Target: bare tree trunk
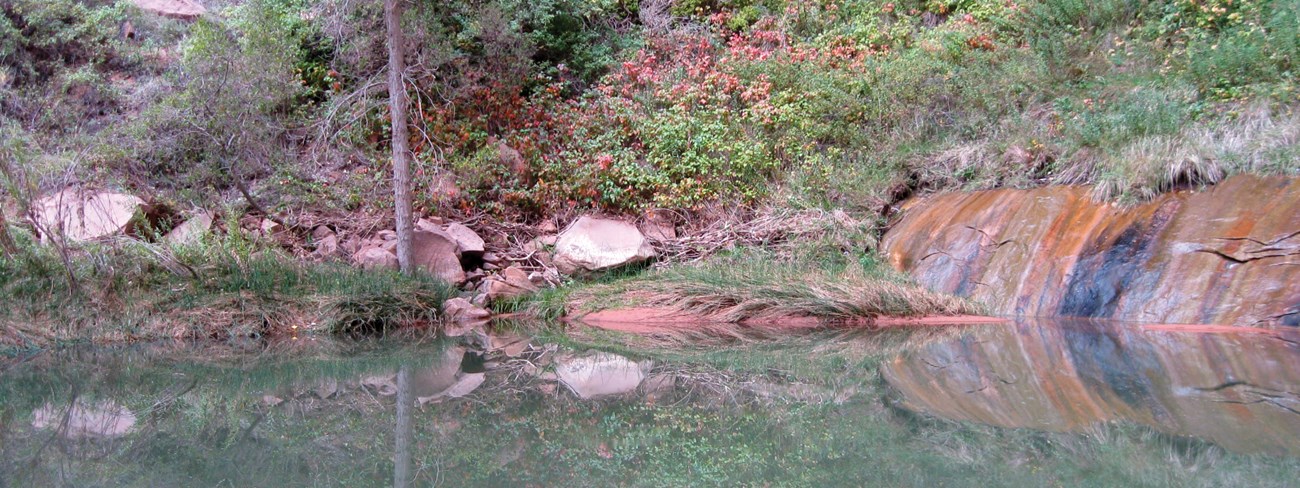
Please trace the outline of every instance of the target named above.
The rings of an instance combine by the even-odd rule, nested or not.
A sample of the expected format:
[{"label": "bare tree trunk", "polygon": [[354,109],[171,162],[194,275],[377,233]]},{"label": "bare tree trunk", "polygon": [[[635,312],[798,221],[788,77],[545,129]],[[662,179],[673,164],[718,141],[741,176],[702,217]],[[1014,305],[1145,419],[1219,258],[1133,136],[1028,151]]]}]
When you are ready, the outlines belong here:
[{"label": "bare tree trunk", "polygon": [[2,208],[0,208],[0,253],[9,258],[17,257],[18,249],[15,243],[12,239],[9,233],[6,219]]},{"label": "bare tree trunk", "polygon": [[393,183],[395,203],[397,243],[397,255],[400,269],[404,273],[410,273],[412,269],[412,257],[411,246],[413,221],[412,216],[410,188],[410,153],[408,149],[409,134],[408,136],[407,117],[408,101],[403,79],[405,69],[404,58],[404,43],[401,28],[401,0],[385,0],[385,17],[389,55],[388,80],[392,132],[393,172]]}]

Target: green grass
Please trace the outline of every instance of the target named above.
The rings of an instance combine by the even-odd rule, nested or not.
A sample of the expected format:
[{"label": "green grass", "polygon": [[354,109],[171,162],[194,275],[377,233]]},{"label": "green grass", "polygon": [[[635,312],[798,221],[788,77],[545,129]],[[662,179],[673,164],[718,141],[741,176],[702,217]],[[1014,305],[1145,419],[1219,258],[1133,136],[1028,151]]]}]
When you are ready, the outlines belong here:
[{"label": "green grass", "polygon": [[358,269],[342,263],[308,263],[288,255],[272,245],[235,236],[214,236],[196,245],[178,246],[127,239],[69,247],[68,266],[64,266],[57,247],[34,243],[28,234],[17,232],[23,251],[14,257],[0,257],[0,292],[11,298],[0,315],[0,343],[13,347],[38,347],[75,341],[116,342],[166,338],[217,339],[316,332],[338,334],[382,334],[403,326],[437,324],[440,304],[456,292],[454,287],[426,274],[405,275],[392,271]]}]

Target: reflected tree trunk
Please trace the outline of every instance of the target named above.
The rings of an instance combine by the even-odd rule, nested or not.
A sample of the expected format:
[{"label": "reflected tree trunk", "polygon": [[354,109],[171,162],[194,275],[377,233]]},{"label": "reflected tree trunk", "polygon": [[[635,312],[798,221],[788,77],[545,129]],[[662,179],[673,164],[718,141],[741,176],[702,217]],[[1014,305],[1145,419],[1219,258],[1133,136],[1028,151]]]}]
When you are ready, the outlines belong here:
[{"label": "reflected tree trunk", "polygon": [[411,410],[414,400],[410,386],[410,372],[408,366],[402,364],[397,375],[397,394],[394,465],[394,488],[406,488],[412,486],[411,457],[412,425]]}]

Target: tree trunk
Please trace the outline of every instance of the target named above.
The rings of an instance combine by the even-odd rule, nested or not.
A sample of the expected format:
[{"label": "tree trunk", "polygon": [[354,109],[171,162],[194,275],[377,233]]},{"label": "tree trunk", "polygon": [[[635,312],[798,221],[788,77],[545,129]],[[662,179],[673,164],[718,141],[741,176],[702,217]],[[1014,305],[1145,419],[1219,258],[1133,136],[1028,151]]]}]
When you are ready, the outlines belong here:
[{"label": "tree trunk", "polygon": [[16,257],[18,253],[18,249],[8,232],[8,228],[3,209],[0,207],[0,253],[3,253],[7,257],[11,258]]},{"label": "tree trunk", "polygon": [[393,163],[393,180],[397,243],[397,255],[400,269],[404,273],[410,273],[412,269],[412,256],[411,247],[413,222],[411,205],[410,184],[410,153],[408,147],[409,140],[407,118],[408,101],[403,79],[405,69],[404,58],[404,43],[401,28],[401,0],[385,0],[385,18],[389,58],[388,75],[388,87],[390,103]]}]

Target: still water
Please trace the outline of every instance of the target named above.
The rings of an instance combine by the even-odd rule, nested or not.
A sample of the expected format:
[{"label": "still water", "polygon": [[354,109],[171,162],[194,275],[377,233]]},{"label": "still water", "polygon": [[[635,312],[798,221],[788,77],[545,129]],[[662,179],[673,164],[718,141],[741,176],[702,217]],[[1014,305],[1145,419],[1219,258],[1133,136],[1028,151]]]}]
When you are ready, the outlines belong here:
[{"label": "still water", "polygon": [[631,339],[572,327],[566,334],[479,333],[455,339],[349,342],[304,338],[236,344],[156,344],[116,349],[77,349],[0,358],[0,486],[867,486],[1300,486],[1300,334],[1193,332],[1089,321],[1022,321],[1014,324],[885,331],[822,330],[761,337]]}]

